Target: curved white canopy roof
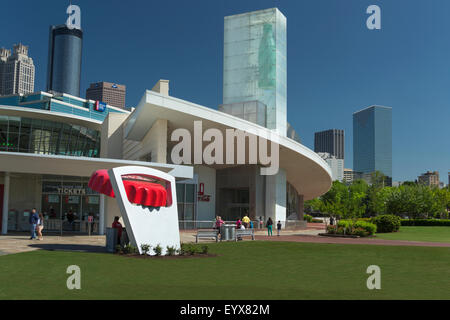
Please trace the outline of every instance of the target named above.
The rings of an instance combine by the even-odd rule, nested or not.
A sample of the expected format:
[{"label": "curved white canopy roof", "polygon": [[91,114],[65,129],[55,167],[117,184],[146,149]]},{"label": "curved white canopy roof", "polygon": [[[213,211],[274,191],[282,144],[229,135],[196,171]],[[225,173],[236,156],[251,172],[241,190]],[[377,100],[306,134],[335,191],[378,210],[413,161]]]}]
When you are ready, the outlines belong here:
[{"label": "curved white canopy roof", "polygon": [[209,108],[186,101],[147,90],[137,107],[131,114],[125,127],[125,137],[130,140],[141,141],[150,129],[155,121],[159,119],[166,119],[169,123],[168,137],[171,131],[178,128],[184,128],[193,133],[194,121],[201,120],[203,129],[215,128],[224,132],[227,128],[237,129],[252,133],[256,132],[261,138],[271,137],[279,142],[279,166],[286,171],[287,181],[295,187],[298,193],[303,195],[305,200],[311,199],[321,195],[330,189],[332,181],[330,167],[323,159],[310,149],[291,139],[277,134],[273,131],[237,117]]}]

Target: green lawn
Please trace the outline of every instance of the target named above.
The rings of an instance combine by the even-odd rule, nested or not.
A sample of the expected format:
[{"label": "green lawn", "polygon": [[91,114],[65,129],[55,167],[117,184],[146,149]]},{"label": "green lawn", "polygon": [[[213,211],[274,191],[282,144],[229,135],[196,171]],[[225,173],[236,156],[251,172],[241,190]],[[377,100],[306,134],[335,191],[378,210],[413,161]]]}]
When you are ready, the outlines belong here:
[{"label": "green lawn", "polygon": [[[0,256],[0,299],[450,299],[450,249],[434,247],[406,247],[363,245],[343,245],[250,241],[245,242],[210,244],[211,251],[220,255],[216,257],[167,260],[128,258],[110,254],[52,251],[40,251]],[[81,267],[81,290],[67,290],[66,285],[66,267],[74,264]],[[366,286],[366,268],[370,265],[378,265],[381,269],[381,290],[368,290]]]},{"label": "green lawn", "polygon": [[382,233],[376,234],[376,238],[391,240],[404,240],[415,241],[438,242],[450,242],[450,227],[446,226],[402,226],[398,232],[392,233]]}]

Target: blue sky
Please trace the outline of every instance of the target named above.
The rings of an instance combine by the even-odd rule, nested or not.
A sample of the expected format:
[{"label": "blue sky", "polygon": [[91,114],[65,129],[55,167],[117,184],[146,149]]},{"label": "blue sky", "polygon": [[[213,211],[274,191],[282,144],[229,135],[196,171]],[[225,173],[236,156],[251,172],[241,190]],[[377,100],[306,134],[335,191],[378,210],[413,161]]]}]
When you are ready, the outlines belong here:
[{"label": "blue sky", "polygon": [[[439,170],[442,181],[447,182],[447,173],[450,168],[450,26],[447,21],[450,10],[450,1],[442,0],[425,1],[399,0],[394,1],[358,0],[193,0],[189,1],[97,0],[73,0],[81,7],[84,38],[82,77],[82,96],[90,82],[105,81],[121,83],[127,85],[127,105],[132,106],[138,102],[145,90],[151,88],[159,78],[171,80],[171,95],[216,109],[222,99],[223,16],[273,7],[278,7],[288,20],[288,119],[299,134],[307,147],[313,148],[314,132],[331,128],[345,129],[346,138],[346,153],[345,166],[352,168],[352,113],[373,104],[393,107],[393,180],[412,180],[427,170]],[[45,90],[48,47],[48,28],[50,24],[63,24],[66,19],[65,9],[70,1],[55,0],[23,1],[9,1],[0,12],[0,46],[11,48],[14,43],[21,42],[28,45],[36,66],[35,90]],[[366,7],[374,3],[381,7],[381,30],[368,30],[366,26]]]}]

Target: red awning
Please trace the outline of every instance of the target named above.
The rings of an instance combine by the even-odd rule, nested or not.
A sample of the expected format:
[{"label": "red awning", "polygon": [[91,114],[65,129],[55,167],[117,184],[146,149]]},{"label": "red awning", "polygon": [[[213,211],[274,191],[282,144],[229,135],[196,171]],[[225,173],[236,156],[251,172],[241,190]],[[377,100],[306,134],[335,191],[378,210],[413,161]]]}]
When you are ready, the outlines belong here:
[{"label": "red awning", "polygon": [[[157,207],[166,206],[167,198],[167,191],[162,185],[146,181],[132,180],[123,180],[128,199],[132,203],[146,206]],[[92,174],[88,186],[93,190],[111,197],[115,197],[107,170],[98,170]]]}]

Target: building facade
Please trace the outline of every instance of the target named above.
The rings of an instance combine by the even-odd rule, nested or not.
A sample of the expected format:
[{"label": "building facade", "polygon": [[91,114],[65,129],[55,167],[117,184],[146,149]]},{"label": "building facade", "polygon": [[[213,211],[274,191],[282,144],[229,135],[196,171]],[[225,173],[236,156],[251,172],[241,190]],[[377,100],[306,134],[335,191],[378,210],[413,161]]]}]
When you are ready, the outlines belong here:
[{"label": "building facade", "polygon": [[392,180],[392,108],[381,106],[371,106],[353,114],[353,169],[358,172],[368,175],[376,171],[382,172],[387,178],[387,184],[390,185]]},{"label": "building facade", "polygon": [[345,141],[344,130],[338,129],[332,129],[323,131],[320,132],[316,132],[314,136],[314,152],[323,152],[328,153],[338,159],[344,159],[345,146],[344,145]]},{"label": "building facade", "polygon": [[28,56],[28,46],[19,43],[13,47],[13,53],[11,56],[11,51],[3,48],[0,49],[0,95],[23,94],[29,93],[34,91],[35,71],[35,67],[32,58]]},{"label": "building facade", "polygon": [[421,174],[423,175],[418,176],[418,183],[426,185],[432,187],[439,187],[440,185],[439,172],[437,171],[426,171],[428,172]]},{"label": "building facade", "polygon": [[125,110],[126,90],[126,86],[118,84],[106,82],[99,82],[97,83],[92,83],[86,91],[86,99],[103,102],[109,105],[117,107]]},{"label": "building facade", "polygon": [[[303,202],[328,192],[332,183],[332,173],[327,163],[316,153],[292,138],[296,136],[294,131],[287,137],[285,88],[286,88],[285,19],[276,8],[225,19],[226,49],[224,104],[259,101],[267,107],[266,126],[242,118],[169,95],[169,80],[161,80],[150,90],[146,90],[138,105],[130,111],[79,98],[71,94],[40,93],[2,97],[0,101],[0,141],[6,144],[0,152],[0,187],[2,233],[29,227],[27,220],[31,209],[35,207],[45,215],[45,227],[47,231],[64,232],[87,232],[89,216],[94,218],[94,231],[102,234],[120,212],[116,200],[96,193],[87,187],[87,179],[96,170],[128,165],[146,166],[167,172],[176,177],[176,189],[180,228],[211,227],[216,216],[220,215],[228,221],[247,215],[253,220],[272,218],[286,226],[291,219],[296,226],[306,226],[303,217]],[[226,137],[231,132],[231,136],[214,148],[215,160],[211,162],[202,158],[209,146],[206,132],[213,132],[218,136]],[[256,95],[247,98],[228,88],[234,75],[247,88],[257,85]],[[181,151],[183,161],[179,162],[176,157],[181,138],[176,138],[181,131],[186,135],[186,148],[194,147],[193,152]],[[222,161],[218,155],[226,156],[238,143],[242,143],[234,155],[239,158],[239,152],[244,151],[244,161],[233,159],[230,163]],[[250,141],[259,141],[255,161],[249,161],[254,144]],[[238,57],[239,50],[245,48],[254,50],[244,54],[242,62]],[[242,73],[227,68],[243,62]],[[265,145],[271,155],[271,162],[261,151]],[[243,37],[243,42],[236,46],[229,42]],[[68,213],[75,214],[75,221],[68,221]],[[269,174],[262,174],[273,165],[275,170]],[[257,63],[256,69],[250,66],[248,59]],[[235,95],[237,101],[225,100]],[[247,23],[247,27],[239,28],[240,23]],[[260,73],[255,79],[254,71]],[[23,193],[28,195],[24,202]]]},{"label": "building facade", "polygon": [[49,35],[48,69],[47,72],[47,92],[66,93],[78,97],[80,96],[80,88],[82,53],[83,32],[79,29],[70,29],[66,25],[50,26]]},{"label": "building facade", "polygon": [[333,181],[344,181],[344,161],[343,159],[339,159],[329,153],[323,152],[319,152],[318,154],[321,158],[325,160],[330,167],[331,168],[332,176]]}]

